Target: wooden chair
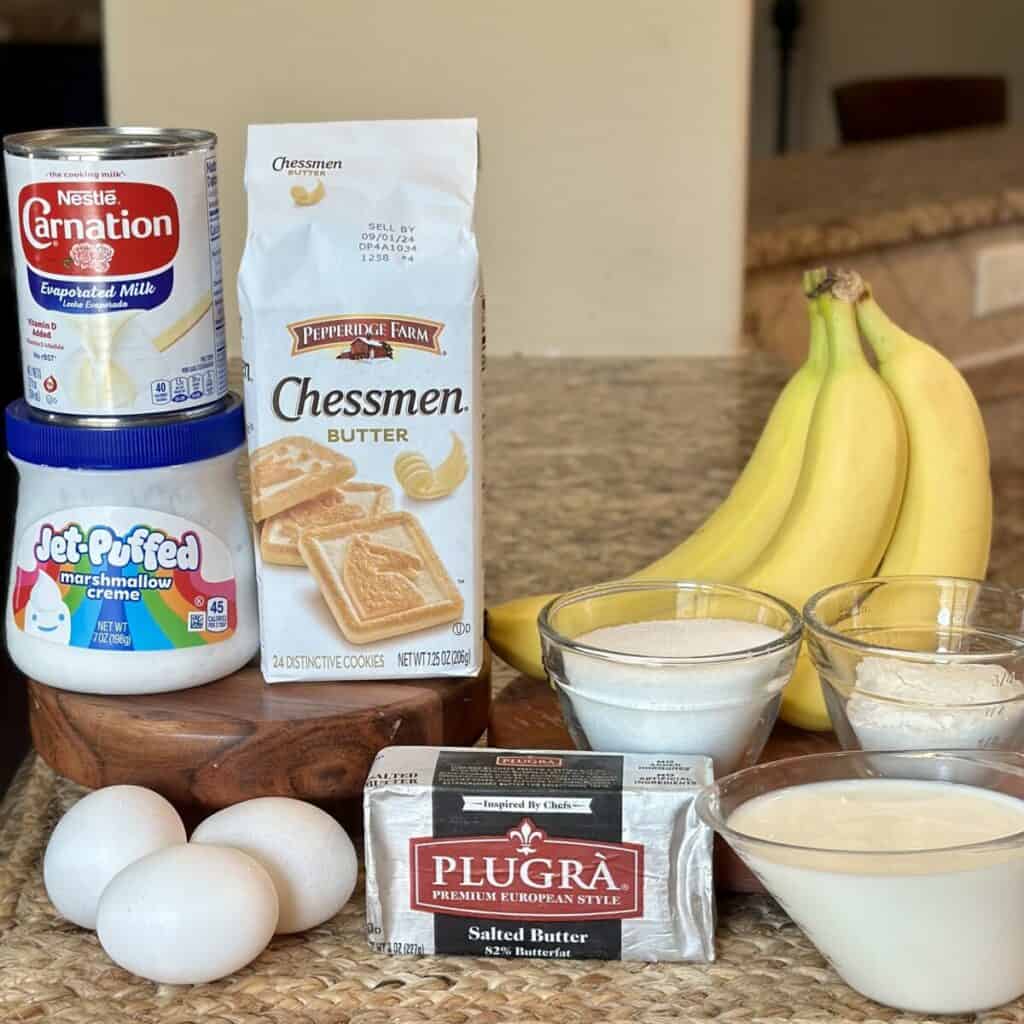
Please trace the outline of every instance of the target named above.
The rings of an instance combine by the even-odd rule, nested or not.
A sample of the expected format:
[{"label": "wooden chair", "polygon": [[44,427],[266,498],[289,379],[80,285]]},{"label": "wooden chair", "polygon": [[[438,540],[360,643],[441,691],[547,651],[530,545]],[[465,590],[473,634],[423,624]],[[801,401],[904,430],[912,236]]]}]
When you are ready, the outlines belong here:
[{"label": "wooden chair", "polygon": [[1005,77],[955,76],[921,76],[917,77],[877,79],[847,83],[833,88],[833,95],[841,140],[844,144],[872,141],[1007,123],[1007,85]]}]

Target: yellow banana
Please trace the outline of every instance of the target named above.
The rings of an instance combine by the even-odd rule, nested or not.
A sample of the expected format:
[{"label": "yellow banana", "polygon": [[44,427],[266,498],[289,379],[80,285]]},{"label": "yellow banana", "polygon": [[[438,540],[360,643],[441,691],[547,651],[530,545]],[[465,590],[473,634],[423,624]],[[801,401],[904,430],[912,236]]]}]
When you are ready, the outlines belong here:
[{"label": "yellow banana", "polygon": [[[801,608],[811,594],[828,585],[873,574],[889,544],[900,508],[906,475],[908,450],[906,428],[893,393],[868,363],[861,348],[853,302],[859,296],[860,280],[854,275],[839,271],[830,273],[816,291],[828,332],[829,364],[810,423],[800,477],[783,523],[755,563],[735,581],[742,585],[769,592]],[[797,679],[786,688],[780,713],[786,721],[806,727],[831,728],[819,687],[808,685],[806,660]]]},{"label": "yellow banana", "polygon": [[969,386],[951,362],[931,346],[906,333],[886,316],[865,285],[855,311],[863,334],[878,356],[879,371],[894,393],[906,421],[910,453],[905,495],[892,538],[877,575],[933,574],[984,579],[988,566],[992,524],[992,492],[989,471],[989,450],[983,419]]},{"label": "yellow banana", "polygon": [[[685,578],[727,580],[746,570],[782,523],[798,480],[811,415],[826,370],[828,345],[825,325],[814,304],[809,304],[810,340],[807,360],[792,376],[777,399],[752,454],[726,499],[690,537],[660,559],[632,574],[640,578]],[[536,616],[546,603],[558,595],[554,593],[524,597],[488,608],[485,633],[494,652],[517,670],[535,678],[544,678]]]}]

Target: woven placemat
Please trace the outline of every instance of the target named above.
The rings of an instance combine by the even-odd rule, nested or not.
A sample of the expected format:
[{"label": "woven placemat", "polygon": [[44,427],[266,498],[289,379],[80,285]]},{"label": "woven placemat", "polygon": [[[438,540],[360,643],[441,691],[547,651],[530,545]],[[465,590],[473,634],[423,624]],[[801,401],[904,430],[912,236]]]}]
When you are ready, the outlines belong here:
[{"label": "woven placemat", "polygon": [[[925,1020],[877,1006],[846,987],[772,900],[765,897],[734,897],[720,902],[715,964],[641,964],[591,961],[559,962],[441,957],[397,958],[371,954],[364,939],[362,886],[338,917],[307,934],[277,938],[255,962],[227,980],[195,987],[159,986],[137,978],[111,964],[92,935],[59,919],[47,901],[41,877],[41,856],[52,825],[84,792],[29,756],[0,809],[0,1021],[81,1024],[391,1024],[484,1024],[546,1022],[573,1024],[683,1020],[762,1021],[784,1020],[905,1021]],[[1024,1021],[1024,1003],[985,1015],[986,1020]]]}]

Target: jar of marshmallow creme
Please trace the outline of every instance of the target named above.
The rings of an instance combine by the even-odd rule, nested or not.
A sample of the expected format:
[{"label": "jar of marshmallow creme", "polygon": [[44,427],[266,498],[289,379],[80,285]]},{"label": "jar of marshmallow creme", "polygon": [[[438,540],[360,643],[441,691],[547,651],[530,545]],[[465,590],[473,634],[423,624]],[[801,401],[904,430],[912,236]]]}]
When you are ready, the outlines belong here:
[{"label": "jar of marshmallow creme", "polygon": [[227,675],[248,663],[258,649],[257,604],[251,534],[236,477],[236,465],[245,438],[241,401],[232,395],[213,413],[115,420],[42,417],[20,399],[6,408],[7,446],[20,480],[6,618],[6,640],[13,662],[29,677],[59,689],[101,694],[144,694],[191,688]]}]

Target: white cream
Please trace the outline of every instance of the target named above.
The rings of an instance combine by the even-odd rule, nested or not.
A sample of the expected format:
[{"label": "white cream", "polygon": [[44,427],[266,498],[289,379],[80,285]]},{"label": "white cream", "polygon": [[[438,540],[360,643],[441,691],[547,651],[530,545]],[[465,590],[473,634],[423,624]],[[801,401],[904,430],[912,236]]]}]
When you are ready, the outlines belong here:
[{"label": "white cream", "polygon": [[[716,775],[726,774],[758,752],[776,715],[781,692],[788,678],[794,652],[783,650],[733,661],[675,665],[640,664],[594,658],[567,650],[564,655],[565,695],[593,749],[632,752],[656,752],[709,755],[714,759]],[[574,637],[574,642],[625,655],[668,658],[726,655],[771,643],[783,636],[779,630],[762,624],[732,619],[695,618],[628,623],[600,628]]]},{"label": "white cream", "polygon": [[1024,801],[985,789],[946,782],[868,778],[798,785],[753,798],[734,809],[726,824],[736,832],[788,846],[773,847],[729,837],[739,854],[788,913],[853,988],[882,1003],[920,1013],[969,1013],[1003,1004],[1024,993],[1024,843],[1011,843],[992,849],[955,849],[1024,832]]}]

